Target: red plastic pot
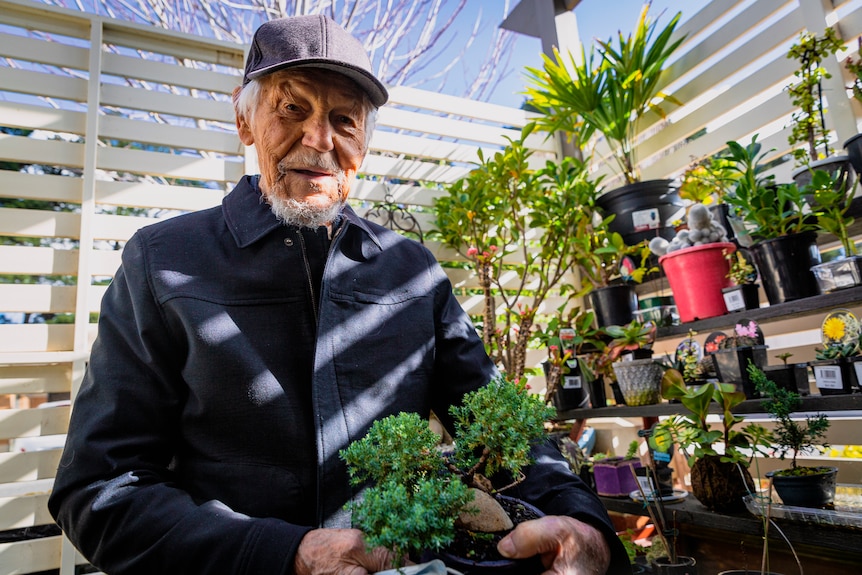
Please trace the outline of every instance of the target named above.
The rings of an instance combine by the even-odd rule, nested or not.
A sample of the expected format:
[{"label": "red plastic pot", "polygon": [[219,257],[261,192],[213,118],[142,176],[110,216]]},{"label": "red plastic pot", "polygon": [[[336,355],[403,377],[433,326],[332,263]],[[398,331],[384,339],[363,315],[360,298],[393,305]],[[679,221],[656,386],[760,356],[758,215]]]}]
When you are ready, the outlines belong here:
[{"label": "red plastic pot", "polygon": [[728,242],[718,242],[698,246],[694,246],[671,252],[660,257],[659,262],[668,280],[680,318],[683,323],[722,315],[728,312],[721,289],[731,286],[731,282],[727,277],[730,267],[724,253],[733,253],[736,248],[735,244]]}]

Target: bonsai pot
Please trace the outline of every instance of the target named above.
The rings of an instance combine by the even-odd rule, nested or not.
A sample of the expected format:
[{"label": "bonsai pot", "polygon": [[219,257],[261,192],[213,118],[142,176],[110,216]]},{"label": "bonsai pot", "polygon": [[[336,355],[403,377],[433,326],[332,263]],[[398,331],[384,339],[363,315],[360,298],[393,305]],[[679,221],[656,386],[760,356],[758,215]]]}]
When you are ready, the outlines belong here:
[{"label": "bonsai pot", "polygon": [[759,284],[744,284],[727,287],[722,289],[723,298],[728,312],[733,312],[737,311],[759,309],[760,305],[759,296]]},{"label": "bonsai pot", "polygon": [[637,296],[633,286],[626,284],[617,284],[595,289],[588,294],[588,298],[596,318],[597,327],[604,327],[612,325],[626,325],[634,319],[634,312],[637,308]]},{"label": "bonsai pot", "polygon": [[768,301],[772,305],[818,295],[819,291],[812,267],[820,263],[820,254],[816,244],[817,235],[813,231],[800,234],[793,234],[755,243],[749,249],[758,270]]},{"label": "bonsai pot", "polygon": [[[454,542],[439,552],[427,552],[422,558],[422,562],[440,559],[449,567],[466,575],[538,575],[543,572],[544,568],[538,556],[527,559],[505,559],[496,552],[497,544],[509,531],[482,535],[492,535],[492,537],[475,538],[466,530],[458,528]],[[512,522],[516,525],[524,521],[544,516],[539,509],[522,500],[498,494],[495,497],[510,515]],[[467,557],[468,552],[471,556]]]},{"label": "bonsai pot", "polygon": [[691,469],[691,476],[692,494],[707,508],[714,511],[725,513],[737,513],[745,511],[744,496],[754,492],[754,482],[747,468],[728,462],[721,462],[721,456],[715,455],[707,455],[697,459]]},{"label": "bonsai pot", "polygon": [[783,475],[776,471],[767,472],[766,476],[771,478],[774,487],[783,504],[787,506],[814,508],[830,508],[833,504],[836,486],[837,467],[822,467],[804,468],[812,470],[812,473],[797,475]]},{"label": "bonsai pot", "polygon": [[670,563],[669,557],[660,557],[652,561],[653,573],[657,575],[697,575],[696,562],[693,557],[681,556],[677,556],[676,563]]},{"label": "bonsai pot", "polygon": [[732,253],[736,248],[734,244],[727,242],[717,242],[677,250],[661,256],[659,262],[668,280],[680,318],[681,323],[723,315],[728,311],[721,289],[731,286],[727,277],[730,267],[724,253]]},{"label": "bonsai pot", "polygon": [[599,495],[614,497],[627,496],[637,489],[637,483],[631,470],[642,467],[639,459],[626,459],[622,457],[613,457],[595,462],[593,466],[593,472],[596,490]]},{"label": "bonsai pot", "polygon": [[798,364],[774,365],[761,367],[768,379],[772,380],[780,387],[806,397],[810,393],[808,365],[804,363],[796,363]]},{"label": "bonsai pot", "polygon": [[605,216],[612,214],[617,215],[609,224],[610,231],[619,233],[628,245],[633,245],[660,235],[671,241],[675,234],[672,222],[681,218],[684,211],[684,205],[672,180],[661,179],[643,181],[625,185],[602,194],[595,202]]},{"label": "bonsai pot", "polygon": [[837,259],[816,265],[811,268],[821,292],[825,293],[856,286],[862,284],[862,257],[858,256],[851,256]]},{"label": "bonsai pot", "polygon": [[755,345],[723,349],[719,349],[713,353],[713,358],[719,380],[724,383],[734,383],[744,391],[747,398],[760,397],[749,377],[747,369],[750,361],[760,368],[768,363],[766,354],[767,346],[763,345]]},{"label": "bonsai pot", "polygon": [[854,364],[847,358],[839,358],[835,359],[823,360],[808,362],[811,368],[814,376],[816,385],[821,395],[836,395],[852,393],[853,388],[857,386],[856,374]]},{"label": "bonsai pot", "polygon": [[639,406],[656,404],[660,402],[661,379],[663,374],[663,368],[651,359],[636,359],[629,361],[618,361],[611,364],[626,405],[631,406]]}]

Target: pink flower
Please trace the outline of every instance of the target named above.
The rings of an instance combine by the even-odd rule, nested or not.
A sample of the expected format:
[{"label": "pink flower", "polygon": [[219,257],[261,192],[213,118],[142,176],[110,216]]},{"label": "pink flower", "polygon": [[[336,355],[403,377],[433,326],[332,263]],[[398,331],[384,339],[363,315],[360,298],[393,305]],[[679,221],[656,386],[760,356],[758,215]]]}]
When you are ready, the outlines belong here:
[{"label": "pink flower", "polygon": [[735,329],[738,336],[756,338],[757,336],[757,325],[754,321],[750,321],[748,325],[744,326],[740,324],[736,324]]},{"label": "pink flower", "polygon": [[478,254],[478,249],[475,247],[470,247],[467,251],[467,256],[470,257],[474,256]]},{"label": "pink flower", "polygon": [[498,249],[496,245],[491,245],[489,248],[492,253],[497,251],[497,249]]}]

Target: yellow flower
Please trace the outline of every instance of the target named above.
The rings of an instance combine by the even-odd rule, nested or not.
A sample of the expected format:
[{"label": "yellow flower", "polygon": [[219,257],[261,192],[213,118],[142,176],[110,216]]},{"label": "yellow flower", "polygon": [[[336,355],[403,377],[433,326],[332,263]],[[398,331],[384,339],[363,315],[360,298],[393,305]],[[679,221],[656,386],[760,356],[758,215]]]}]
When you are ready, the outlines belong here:
[{"label": "yellow flower", "polygon": [[844,320],[838,317],[833,317],[828,319],[827,319],[823,326],[823,334],[829,339],[833,341],[841,341],[845,334],[845,324]]}]

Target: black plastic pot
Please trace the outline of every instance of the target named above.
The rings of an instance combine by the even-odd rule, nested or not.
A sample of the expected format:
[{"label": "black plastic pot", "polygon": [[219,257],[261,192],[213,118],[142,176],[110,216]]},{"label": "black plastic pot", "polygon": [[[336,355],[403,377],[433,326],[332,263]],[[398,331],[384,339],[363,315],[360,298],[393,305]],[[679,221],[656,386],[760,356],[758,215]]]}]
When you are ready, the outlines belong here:
[{"label": "black plastic pot", "polygon": [[593,409],[607,407],[607,396],[606,389],[603,377],[598,377],[588,383],[590,405]]},{"label": "black plastic pot", "polygon": [[696,561],[693,557],[681,556],[677,556],[677,563],[670,563],[668,557],[661,557],[654,560],[652,564],[654,574],[661,575],[697,575]]},{"label": "black plastic pot", "polygon": [[759,284],[741,284],[722,289],[722,292],[728,312],[747,310],[759,309],[760,305],[759,296]]},{"label": "black plastic pot", "polygon": [[[588,407],[590,400],[590,395],[588,386],[586,386],[581,372],[580,365],[576,360],[569,362],[569,372],[561,375],[551,399],[554,406],[559,413],[579,408]],[[547,381],[550,365],[548,361],[542,363],[543,370]]]},{"label": "black plastic pot", "polygon": [[747,371],[749,360],[758,367],[765,366],[768,361],[766,353],[767,346],[762,345],[748,346],[717,350],[713,355],[714,364],[720,381],[724,383],[730,383],[735,384],[744,391],[747,398],[755,398],[760,396],[751,381]]},{"label": "black plastic pot", "polygon": [[596,317],[597,327],[606,327],[612,325],[626,325],[634,319],[634,312],[637,308],[637,296],[633,286],[626,284],[620,284],[597,288],[588,294],[589,301]]},{"label": "black plastic pot", "polygon": [[815,383],[818,390],[821,395],[835,395],[850,394],[857,385],[857,379],[854,366],[848,358],[838,358],[834,359],[808,362],[815,379]]},{"label": "black plastic pot", "polygon": [[816,232],[806,232],[801,234],[793,234],[755,243],[750,248],[750,252],[757,268],[769,303],[773,305],[804,298],[820,294],[817,282],[811,267],[820,263],[820,255],[816,243]]},{"label": "black plastic pot", "polygon": [[804,396],[810,395],[809,373],[807,364],[801,363],[793,364],[765,366],[761,368],[764,372],[767,378],[774,382],[779,387]]},{"label": "black plastic pot", "polygon": [[857,174],[862,174],[862,134],[858,134],[846,140],[843,145],[852,166]]},{"label": "black plastic pot", "polygon": [[812,179],[812,174],[814,170],[819,170],[828,172],[835,180],[835,189],[842,189],[846,186],[854,181],[855,174],[849,157],[844,155],[838,156],[831,156],[811,163],[807,166],[802,167],[795,170],[791,173],[792,178],[799,188],[802,189],[810,183]]},{"label": "black plastic pot", "polygon": [[610,231],[620,233],[627,244],[632,245],[657,236],[661,236],[669,240],[674,238],[675,232],[672,222],[677,219],[684,219],[684,205],[672,180],[662,179],[643,181],[625,185],[603,194],[597,199],[596,204],[605,216],[615,213],[615,218],[610,224]]},{"label": "black plastic pot", "polygon": [[771,478],[774,487],[783,504],[789,506],[812,508],[828,508],[834,503],[838,467],[828,467],[824,466],[819,468],[822,472],[808,475],[781,475],[776,471],[767,472],[766,476]]}]

